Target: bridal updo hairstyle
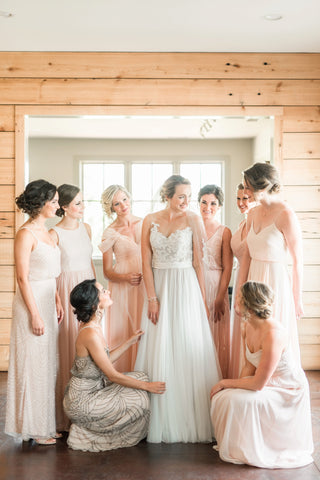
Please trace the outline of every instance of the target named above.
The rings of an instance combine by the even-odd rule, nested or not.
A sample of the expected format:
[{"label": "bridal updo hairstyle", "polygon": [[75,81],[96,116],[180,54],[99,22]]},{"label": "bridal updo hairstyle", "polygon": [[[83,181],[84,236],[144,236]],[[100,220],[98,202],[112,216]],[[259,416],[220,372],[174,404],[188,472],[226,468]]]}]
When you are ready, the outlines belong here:
[{"label": "bridal updo hairstyle", "polygon": [[167,198],[171,199],[174,195],[176,190],[177,185],[191,185],[190,181],[187,179],[179,175],[172,175],[165,181],[161,188],[160,192],[161,202],[166,202]]},{"label": "bridal updo hairstyle", "polygon": [[198,194],[198,202],[200,203],[202,196],[207,195],[214,194],[217,199],[219,203],[219,206],[223,206],[224,200],[224,195],[222,189],[218,186],[214,184],[210,184],[212,185],[206,185],[200,189],[199,193]]},{"label": "bridal updo hairstyle", "polygon": [[99,303],[99,291],[96,285],[96,279],[91,279],[89,280],[85,280],[80,283],[74,287],[70,294],[70,302],[74,310],[74,314],[76,315],[78,322],[88,323],[96,311],[98,307]]},{"label": "bridal updo hairstyle", "polygon": [[36,218],[40,214],[41,210],[45,204],[53,199],[57,191],[56,186],[43,179],[39,179],[31,182],[27,185],[23,193],[20,194],[15,200],[16,204],[21,211],[28,214],[32,218]]},{"label": "bridal updo hairstyle", "polygon": [[76,186],[67,184],[62,184],[64,185],[59,186],[57,190],[58,191],[59,199],[59,206],[60,208],[56,211],[56,215],[60,217],[62,217],[66,214],[63,207],[68,207],[69,205],[80,191],[80,188]]},{"label": "bridal updo hairstyle", "polygon": [[265,163],[257,163],[252,166],[243,172],[244,180],[251,185],[254,191],[265,190],[263,189],[268,188],[268,194],[279,193],[281,188],[281,184],[278,171],[273,165]]},{"label": "bridal updo hairstyle", "polygon": [[272,314],[273,308],[274,294],[272,289],[267,285],[263,283],[259,282],[248,281],[242,285],[241,289],[242,299],[241,299],[246,310],[250,311],[259,318],[264,320],[269,318]]},{"label": "bridal updo hairstyle", "polygon": [[122,191],[128,198],[131,202],[131,195],[125,187],[120,185],[114,184],[115,185],[111,185],[104,190],[101,196],[101,203],[104,213],[110,218],[114,217],[113,216],[114,211],[113,206],[113,200],[114,196],[118,191]]}]

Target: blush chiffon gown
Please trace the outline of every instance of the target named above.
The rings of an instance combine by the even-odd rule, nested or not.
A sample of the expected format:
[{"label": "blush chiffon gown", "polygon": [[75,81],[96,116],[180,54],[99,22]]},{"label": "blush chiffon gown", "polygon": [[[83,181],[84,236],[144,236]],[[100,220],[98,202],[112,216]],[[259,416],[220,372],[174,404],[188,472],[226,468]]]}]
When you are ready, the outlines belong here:
[{"label": "blush chiffon gown", "polygon": [[177,230],[167,237],[160,232],[158,224],[152,223],[150,239],[153,254],[152,261],[155,289],[160,305],[159,319],[156,325],[147,318],[147,301],[143,312],[141,328],[145,332],[140,341],[135,369],[146,372],[151,381],[166,381],[166,392],[162,395],[151,395],[151,416],[147,440],[154,443],[165,442],[212,442],[212,428],[210,420],[210,389],[221,377],[218,360],[212,338],[204,304],[195,270],[192,265],[192,244],[193,233],[190,227],[181,230]]},{"label": "blush chiffon gown", "polygon": [[[127,340],[134,332],[140,328],[140,324],[144,300],[144,287],[143,280],[139,286],[130,285],[128,282],[113,282],[109,281],[108,287],[111,293],[113,303],[106,314],[106,323],[105,330],[107,343],[111,349],[115,348]],[[135,223],[134,228],[134,240],[111,227],[109,227],[103,232],[102,241],[99,247],[103,254],[111,248],[115,258],[114,272],[119,274],[132,273],[141,273],[142,271],[140,242],[141,244],[141,236],[142,220]],[[137,345],[134,345],[121,356],[114,364],[115,368],[119,371],[124,372],[132,371],[135,363],[137,352]]]}]

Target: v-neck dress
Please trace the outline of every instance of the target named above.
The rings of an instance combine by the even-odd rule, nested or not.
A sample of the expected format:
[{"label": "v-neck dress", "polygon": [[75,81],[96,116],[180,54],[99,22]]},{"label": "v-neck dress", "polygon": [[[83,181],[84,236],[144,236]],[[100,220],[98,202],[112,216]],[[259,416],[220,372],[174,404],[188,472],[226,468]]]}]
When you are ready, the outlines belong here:
[{"label": "v-neck dress", "polygon": [[287,332],[294,356],[295,360],[300,364],[300,354],[297,325],[291,279],[287,267],[287,245],[283,234],[279,231],[274,223],[263,228],[260,232],[255,233],[253,222],[247,236],[247,242],[250,254],[251,260],[248,276],[248,280],[256,281],[265,283],[273,289],[275,295],[273,311],[274,318],[284,326]]},{"label": "v-neck dress", "polygon": [[55,299],[56,285],[56,278],[60,273],[60,249],[39,240],[33,231],[27,227],[23,227],[32,233],[38,243],[30,255],[29,270],[29,283],[41,318],[44,324],[44,334],[40,336],[35,335],[32,330],[30,313],[26,306],[19,287],[17,288],[13,303],[13,314],[11,332],[9,365],[5,433],[15,436],[19,436],[26,440],[33,438],[47,438],[56,434],[55,409],[55,385],[56,379],[58,324]]},{"label": "v-neck dress", "polygon": [[[129,338],[140,326],[142,312],[144,300],[144,286],[142,281],[139,286],[134,286],[126,282],[113,282],[109,280],[109,288],[113,302],[106,316],[106,323],[105,328],[107,345],[112,349],[118,346]],[[102,241],[99,247],[103,254],[112,248],[115,262],[113,268],[115,273],[121,274],[130,273],[142,273],[141,254],[141,236],[142,220],[135,223],[134,239],[120,233],[112,227],[108,227],[104,232],[102,237]],[[128,372],[133,370],[135,362],[137,350],[137,345],[134,345],[121,356],[114,364],[117,370],[123,372]]]}]

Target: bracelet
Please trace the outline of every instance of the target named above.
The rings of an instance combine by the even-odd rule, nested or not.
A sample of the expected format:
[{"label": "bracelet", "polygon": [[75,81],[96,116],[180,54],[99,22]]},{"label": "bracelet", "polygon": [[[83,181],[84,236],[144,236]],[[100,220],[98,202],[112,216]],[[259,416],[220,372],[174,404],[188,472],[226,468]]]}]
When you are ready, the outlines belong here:
[{"label": "bracelet", "polygon": [[148,302],[158,302],[158,299],[155,295],[155,297],[150,297],[148,298]]}]

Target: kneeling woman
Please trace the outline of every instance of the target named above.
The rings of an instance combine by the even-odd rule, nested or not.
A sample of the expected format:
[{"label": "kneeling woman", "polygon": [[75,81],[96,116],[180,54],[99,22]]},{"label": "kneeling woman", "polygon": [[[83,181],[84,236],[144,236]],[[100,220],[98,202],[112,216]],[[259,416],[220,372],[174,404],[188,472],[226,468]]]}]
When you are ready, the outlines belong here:
[{"label": "kneeling woman", "polygon": [[241,288],[239,303],[239,313],[246,321],[243,332],[246,361],[239,379],[223,379],[211,389],[211,416],[217,443],[217,449],[222,460],[237,464],[243,463],[264,468],[294,468],[306,465],[313,461],[311,454],[313,450],[309,392],[308,382],[302,369],[293,362],[292,352],[288,346],[288,336],[282,325],[277,321],[271,319],[273,299],[273,292],[266,284],[255,282],[246,282]]},{"label": "kneeling woman", "polygon": [[67,443],[72,449],[87,451],[102,451],[135,445],[146,436],[150,413],[148,392],[160,394],[165,392],[165,382],[149,382],[147,376],[141,372],[132,372],[125,375],[117,371],[112,365],[125,351],[139,340],[143,332],[138,331],[119,347],[110,353],[104,339],[101,327],[102,311],[113,303],[109,294],[96,280],[85,280],[73,289],[70,296],[70,300],[77,318],[81,323],[80,329],[76,342],[76,357],[71,371],[72,377],[66,389],[64,400],[64,409],[72,423]]}]

